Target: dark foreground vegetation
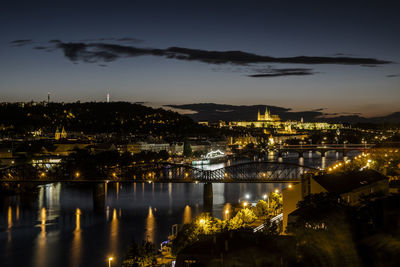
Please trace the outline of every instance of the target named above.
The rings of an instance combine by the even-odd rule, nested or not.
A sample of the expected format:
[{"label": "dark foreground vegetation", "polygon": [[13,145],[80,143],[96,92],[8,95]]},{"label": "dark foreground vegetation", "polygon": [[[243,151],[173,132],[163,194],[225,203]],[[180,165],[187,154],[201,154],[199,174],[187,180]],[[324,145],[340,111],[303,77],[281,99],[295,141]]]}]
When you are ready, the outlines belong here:
[{"label": "dark foreground vegetation", "polygon": [[279,235],[279,229],[273,224],[266,225],[262,232],[253,233],[253,229],[246,223],[235,229],[224,228],[219,230],[214,229],[219,225],[213,221],[217,219],[209,219],[209,231],[198,232],[202,227],[198,219],[193,223],[184,225],[173,242],[173,250],[177,255],[177,266],[186,266],[187,262],[197,263],[189,266],[228,266],[390,266],[400,266],[400,195],[384,195],[374,194],[367,197],[363,197],[357,205],[351,207],[345,202],[338,202],[338,196],[332,194],[323,193],[310,195],[298,204],[298,209],[295,214],[295,218],[288,226],[286,235]]}]

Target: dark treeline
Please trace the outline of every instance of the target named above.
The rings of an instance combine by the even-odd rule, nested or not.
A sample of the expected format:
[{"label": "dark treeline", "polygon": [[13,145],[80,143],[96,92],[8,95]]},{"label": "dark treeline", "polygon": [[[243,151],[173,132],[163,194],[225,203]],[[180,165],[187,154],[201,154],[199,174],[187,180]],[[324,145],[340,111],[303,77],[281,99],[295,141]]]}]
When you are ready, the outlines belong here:
[{"label": "dark treeline", "polygon": [[113,102],[109,103],[101,102],[90,102],[84,103],[77,102],[73,103],[59,103],[37,104],[27,103],[23,105],[19,103],[10,103],[0,105],[0,125],[12,133],[24,134],[28,132],[40,130],[46,133],[54,133],[57,128],[63,127],[69,132],[82,132],[86,134],[111,133],[137,135],[145,135],[166,136],[170,135],[177,136],[195,134],[210,134],[210,132],[215,130],[199,125],[189,118],[174,112],[161,109],[155,109],[138,104],[123,102]]},{"label": "dark treeline", "polygon": [[398,194],[386,196],[377,193],[362,197],[357,205],[351,206],[342,201],[338,201],[338,195],[322,193],[307,196],[304,200],[298,203],[298,209],[293,221],[288,224],[287,232],[296,236],[298,245],[297,252],[302,266],[399,266],[400,262],[399,252],[400,254],[399,209],[398,203],[400,199]]}]

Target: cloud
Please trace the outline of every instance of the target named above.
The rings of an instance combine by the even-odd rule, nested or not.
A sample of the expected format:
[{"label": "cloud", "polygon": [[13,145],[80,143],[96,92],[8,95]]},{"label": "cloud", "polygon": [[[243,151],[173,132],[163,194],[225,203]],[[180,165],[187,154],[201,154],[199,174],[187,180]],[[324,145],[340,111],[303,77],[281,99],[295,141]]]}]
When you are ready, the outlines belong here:
[{"label": "cloud", "polygon": [[313,69],[307,68],[283,68],[279,69],[275,68],[266,68],[268,69],[258,70],[260,73],[248,75],[248,77],[253,77],[258,78],[288,76],[299,76],[312,75],[316,73],[312,71],[314,70]]},{"label": "cloud", "polygon": [[143,43],[144,41],[144,40],[136,38],[125,37],[123,38],[119,38],[115,40],[121,42],[134,43]]},{"label": "cloud", "polygon": [[346,53],[336,53],[332,55],[336,56],[356,56],[354,54]]},{"label": "cloud", "polygon": [[322,115],[327,117],[331,116],[358,116],[362,114],[358,112],[341,112],[339,113],[325,113]]},{"label": "cloud", "polygon": [[[214,51],[177,47],[171,47],[166,49],[144,48],[134,46],[111,43],[101,42],[101,40],[137,40],[133,38],[122,38],[118,39],[112,38],[102,38],[100,39],[91,39],[91,41],[71,42],[64,42],[57,40],[52,40],[48,42],[54,47],[48,47],[62,50],[66,58],[75,62],[79,61],[95,63],[100,61],[109,62],[125,57],[133,57],[151,55],[180,60],[204,62],[210,64],[226,64],[243,65],[263,63],[277,63],[300,64],[332,64],[367,65],[374,65],[387,64],[392,62],[373,58],[347,57],[329,57],[323,56],[319,57],[309,56],[285,57],[276,57],[266,56],[240,51]],[[310,75],[310,73],[302,72],[295,74],[293,71],[291,75]]]},{"label": "cloud", "polygon": [[113,41],[119,42],[136,43],[140,43],[144,42],[144,40],[136,38],[126,37],[118,38],[110,37],[108,38],[102,38],[84,39],[79,41],[82,42],[96,42]]},{"label": "cloud", "polygon": [[400,74],[389,74],[391,75],[386,75],[386,77],[391,78],[396,77],[400,77]]},{"label": "cloud", "polygon": [[29,45],[33,43],[33,40],[31,39],[21,39],[17,40],[14,40],[10,42],[11,45],[16,46],[22,46]]}]

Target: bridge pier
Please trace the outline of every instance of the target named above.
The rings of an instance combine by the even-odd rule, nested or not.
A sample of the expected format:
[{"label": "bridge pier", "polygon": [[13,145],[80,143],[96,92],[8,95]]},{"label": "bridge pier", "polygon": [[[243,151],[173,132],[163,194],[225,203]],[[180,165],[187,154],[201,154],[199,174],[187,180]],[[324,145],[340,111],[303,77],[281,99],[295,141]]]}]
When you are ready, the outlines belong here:
[{"label": "bridge pier", "polygon": [[204,184],[203,197],[203,208],[205,212],[212,212],[213,202],[213,190],[212,183],[206,183]]},{"label": "bridge pier", "polygon": [[93,187],[93,204],[94,212],[99,213],[100,213],[104,212],[105,206],[105,184],[103,183],[95,183]]}]

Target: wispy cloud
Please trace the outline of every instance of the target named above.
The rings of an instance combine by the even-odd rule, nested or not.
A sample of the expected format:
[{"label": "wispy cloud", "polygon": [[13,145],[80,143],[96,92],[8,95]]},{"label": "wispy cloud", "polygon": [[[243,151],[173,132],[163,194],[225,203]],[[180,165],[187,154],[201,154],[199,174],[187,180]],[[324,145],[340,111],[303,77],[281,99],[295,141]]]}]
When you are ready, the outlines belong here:
[{"label": "wispy cloud", "polygon": [[[205,62],[211,64],[225,64],[227,63],[241,65],[256,63],[277,63],[300,64],[333,64],[368,65],[374,65],[387,64],[392,62],[373,58],[349,57],[342,56],[338,57],[316,56],[276,57],[266,56],[240,51],[215,51],[177,47],[172,47],[164,49],[150,48],[143,48],[129,45],[101,42],[101,40],[113,40],[119,42],[123,40],[138,40],[133,38],[103,38],[99,39],[93,39],[89,42],[63,42],[59,40],[50,40],[49,44],[46,48],[52,48],[62,50],[66,58],[72,61],[93,62],[103,61],[106,62],[114,61],[120,58],[151,55],[180,60]],[[23,41],[24,40],[17,40],[12,42]],[[44,49],[43,45],[40,49]]]},{"label": "wispy cloud", "polygon": [[[263,69],[254,69],[254,64],[300,64],[315,65],[326,64],[366,66],[374,66],[388,64],[393,62],[375,58],[359,57],[355,57],[344,54],[335,54],[335,56],[306,56],[284,57],[276,57],[260,55],[237,50],[235,51],[216,51],[178,47],[171,47],[163,49],[144,47],[138,47],[130,44],[140,43],[144,40],[128,37],[118,38],[110,37],[108,38],[85,39],[77,42],[66,42],[56,39],[50,40],[32,48],[48,52],[61,51],[67,59],[76,64],[80,62],[95,63],[99,66],[104,67],[106,63],[112,62],[122,58],[133,58],[141,56],[154,56],[177,60],[201,62],[214,65],[228,64],[236,66],[246,73],[248,77],[259,78],[267,78],[287,76],[302,76],[313,75],[317,73],[311,68],[275,68],[271,66]],[[33,40],[26,39],[24,40],[15,40],[9,43],[14,46],[23,46],[33,44]],[[387,75],[387,77],[396,77],[393,75]]]},{"label": "wispy cloud", "polygon": [[313,69],[307,68],[266,68],[268,69],[262,69],[257,71],[260,73],[252,74],[248,75],[248,77],[261,78],[275,77],[286,76],[297,76],[312,75],[316,73],[312,71],[314,70]]},{"label": "wispy cloud", "polygon": [[14,40],[10,42],[11,45],[16,46],[22,46],[29,45],[33,43],[33,40],[31,39],[21,39],[17,40]]}]

